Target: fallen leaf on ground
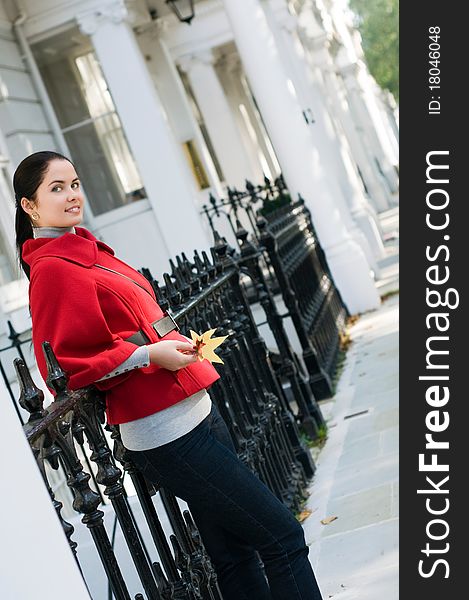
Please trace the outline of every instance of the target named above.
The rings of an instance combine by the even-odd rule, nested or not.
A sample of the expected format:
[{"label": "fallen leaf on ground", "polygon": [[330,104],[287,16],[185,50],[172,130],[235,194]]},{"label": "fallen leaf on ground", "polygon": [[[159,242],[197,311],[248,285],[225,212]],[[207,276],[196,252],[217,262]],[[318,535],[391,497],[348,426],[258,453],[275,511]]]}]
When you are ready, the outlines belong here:
[{"label": "fallen leaf on ground", "polygon": [[326,517],[326,518],[321,520],[320,522],[324,525],[326,525],[339,518],[336,516],[329,516],[331,517]]},{"label": "fallen leaf on ground", "polygon": [[300,523],[302,522],[312,514],[313,510],[304,510],[302,511],[301,511],[297,518]]}]

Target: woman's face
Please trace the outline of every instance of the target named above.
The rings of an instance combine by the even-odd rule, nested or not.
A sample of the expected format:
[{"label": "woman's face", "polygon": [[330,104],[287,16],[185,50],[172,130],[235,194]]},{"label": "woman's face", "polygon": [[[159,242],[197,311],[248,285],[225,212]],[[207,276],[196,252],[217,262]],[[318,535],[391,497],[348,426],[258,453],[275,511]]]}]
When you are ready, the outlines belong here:
[{"label": "woman's face", "polygon": [[77,225],[82,221],[84,200],[77,174],[72,164],[67,160],[54,159],[49,164],[42,182],[37,189],[34,201],[22,197],[21,204],[24,210],[30,215],[39,215],[38,219],[31,219],[34,226],[41,227],[71,227]]}]

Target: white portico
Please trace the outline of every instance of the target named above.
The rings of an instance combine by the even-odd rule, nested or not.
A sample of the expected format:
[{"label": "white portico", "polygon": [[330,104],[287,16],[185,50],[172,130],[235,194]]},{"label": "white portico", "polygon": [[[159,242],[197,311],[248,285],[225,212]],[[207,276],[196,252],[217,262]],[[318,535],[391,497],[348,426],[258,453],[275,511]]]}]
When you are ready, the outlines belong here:
[{"label": "white portico", "polygon": [[[351,154],[358,168],[373,205],[377,211],[382,211],[394,204],[391,188],[376,157],[383,152],[375,148],[376,140],[374,136],[370,137],[366,126],[359,120],[343,76],[338,64],[339,53],[346,43],[350,61],[359,62],[356,54],[357,40],[351,44],[347,26],[342,27],[342,32],[347,38],[347,43],[343,40],[336,29],[330,12],[322,0],[316,0],[316,11],[308,10],[308,3],[303,1],[298,20],[298,33],[304,45],[309,50],[306,55],[310,68],[316,77],[328,106],[343,130],[351,150]],[[362,116],[367,122],[366,107],[362,107]],[[335,19],[340,21],[342,14],[336,14]]]},{"label": "white portico", "polygon": [[[56,149],[71,157],[78,169],[88,199],[84,224],[115,249],[120,257],[137,267],[148,266],[157,278],[167,269],[169,258],[182,251],[191,256],[193,248],[206,249],[212,243],[210,231],[201,211],[211,192],[216,198],[226,194],[226,187],[242,187],[247,179],[256,184],[283,173],[293,194],[301,193],[306,199],[338,285],[352,311],[376,307],[377,296],[370,273],[384,250],[375,212],[391,205],[396,187],[394,114],[371,81],[359,54],[350,53],[358,48],[340,2],[269,0],[243,2],[208,0],[195,2],[195,17],[190,26],[179,21],[163,0],[41,0],[2,0],[0,7],[1,79],[0,126],[4,139],[2,148],[1,237],[2,271],[8,281],[18,280],[14,245],[11,176],[21,157],[43,148]],[[12,285],[7,293],[9,306],[25,307],[24,287],[14,284],[19,296],[12,302]],[[221,233],[227,233],[226,225],[219,224]],[[341,51],[330,53],[334,43]]]},{"label": "white portico", "polygon": [[224,0],[224,4],[248,78],[258,103],[288,186],[293,194],[301,194],[309,207],[333,275],[344,300],[352,312],[374,308],[379,305],[379,298],[369,272],[369,265],[362,250],[347,231],[331,187],[328,182],[318,146],[310,135],[295,96],[294,89],[284,71],[273,35],[259,0],[248,0],[241,4],[233,0]]},{"label": "white portico", "polygon": [[[150,233],[147,247],[165,259],[184,251],[189,254],[197,247],[209,247],[209,238],[203,227],[197,211],[195,186],[183,157],[182,150],[177,145],[164,113],[163,107],[145,63],[128,20],[128,12],[124,4],[115,3],[106,10],[92,10],[80,14],[77,19],[82,33],[90,36],[96,56],[104,73],[109,90],[143,183],[155,220],[155,231]],[[184,219],[178,219],[175,215],[184,215]],[[161,260],[160,270],[166,265]],[[133,87],[129,94],[129,82]],[[168,211],[169,201],[172,207]]]},{"label": "white portico", "polygon": [[243,140],[230,106],[214,67],[215,58],[212,51],[207,51],[179,58],[178,62],[183,71],[186,72],[194,95],[201,112],[218,158],[223,166],[223,171],[226,181],[237,187],[243,188],[246,178],[252,181],[258,180],[258,175],[243,146]]},{"label": "white portico", "polygon": [[353,161],[348,143],[340,125],[329,111],[325,98],[320,89],[315,71],[310,68],[305,58],[305,52],[297,33],[297,21],[287,10],[282,0],[271,1],[272,9],[266,11],[270,27],[274,31],[278,50],[285,70],[289,75],[294,85],[296,96],[314,141],[320,150],[322,162],[328,174],[328,181],[333,189],[334,198],[340,210],[346,226],[355,240],[362,248],[370,265],[378,276],[376,260],[383,256],[384,249],[377,223],[376,214],[365,194],[363,183],[359,177],[357,168]]}]

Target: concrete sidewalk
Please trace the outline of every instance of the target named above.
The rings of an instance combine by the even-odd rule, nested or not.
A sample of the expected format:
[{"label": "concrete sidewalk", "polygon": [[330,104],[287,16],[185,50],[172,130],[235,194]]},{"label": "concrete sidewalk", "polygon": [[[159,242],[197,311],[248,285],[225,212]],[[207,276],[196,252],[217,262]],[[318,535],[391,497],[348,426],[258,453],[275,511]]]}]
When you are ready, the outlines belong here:
[{"label": "concrete sidewalk", "polygon": [[[399,297],[396,293],[388,297],[378,310],[362,315],[350,329],[351,342],[335,397],[320,404],[329,428],[327,441],[322,449],[314,452],[317,468],[310,490],[311,494],[304,509],[313,511],[303,523],[307,543],[310,547],[310,555],[324,599],[345,600],[396,600],[398,596],[398,320]],[[398,290],[398,210],[394,210],[381,216],[382,227],[388,234],[386,245],[387,256],[380,262],[381,276],[378,285],[381,295]],[[328,524],[322,524],[321,520],[330,517],[338,517]]]}]

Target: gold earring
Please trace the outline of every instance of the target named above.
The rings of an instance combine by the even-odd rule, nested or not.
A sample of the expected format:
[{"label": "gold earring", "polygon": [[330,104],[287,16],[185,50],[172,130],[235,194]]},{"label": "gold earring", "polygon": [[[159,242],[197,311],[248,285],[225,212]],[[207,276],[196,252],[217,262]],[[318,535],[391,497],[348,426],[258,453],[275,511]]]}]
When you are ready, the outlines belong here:
[{"label": "gold earring", "polygon": [[32,218],[36,221],[40,218],[39,214],[36,212],[35,212],[31,214]]}]

